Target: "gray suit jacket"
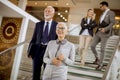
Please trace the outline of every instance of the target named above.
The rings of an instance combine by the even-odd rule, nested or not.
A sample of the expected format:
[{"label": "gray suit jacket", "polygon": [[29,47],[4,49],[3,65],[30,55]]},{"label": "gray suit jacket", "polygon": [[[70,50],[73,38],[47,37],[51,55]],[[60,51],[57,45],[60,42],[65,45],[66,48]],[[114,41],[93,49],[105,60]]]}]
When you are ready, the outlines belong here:
[{"label": "gray suit jacket", "polygon": [[[75,53],[75,49],[74,44],[70,43],[72,42],[67,41],[65,44],[61,45],[61,46],[57,54],[58,55],[56,55],[57,49],[59,45],[57,44],[57,40],[53,40],[49,42],[47,48],[43,59],[46,64],[46,68],[45,68],[43,76],[43,80],[48,80],[45,78],[52,78],[52,80],[55,80],[53,79],[58,80],[66,80],[67,78],[67,68],[68,70],[67,65],[72,65],[74,63]],[[63,60],[61,65],[59,66],[54,65],[52,64],[52,60],[55,56],[55,55],[58,56],[62,53],[63,54],[64,54],[65,59]]]},{"label": "gray suit jacket", "polygon": [[[57,55],[62,54],[60,53],[64,54],[65,59],[62,63],[62,66],[70,65],[74,63],[75,51],[75,49],[74,44],[68,41],[63,45],[61,45],[60,50],[59,50]],[[51,61],[55,56],[57,51],[58,45],[56,42],[56,40],[53,40],[49,42],[47,48],[43,59],[46,64],[50,64],[53,62]]]},{"label": "gray suit jacket", "polygon": [[[109,37],[109,36],[113,35],[112,34],[113,25],[115,24],[115,13],[113,11],[109,10],[105,16],[104,21],[103,19],[102,23],[99,24],[99,28],[100,27],[104,27],[106,32],[105,33],[104,35]],[[101,26],[101,25],[102,25],[103,26]]]}]

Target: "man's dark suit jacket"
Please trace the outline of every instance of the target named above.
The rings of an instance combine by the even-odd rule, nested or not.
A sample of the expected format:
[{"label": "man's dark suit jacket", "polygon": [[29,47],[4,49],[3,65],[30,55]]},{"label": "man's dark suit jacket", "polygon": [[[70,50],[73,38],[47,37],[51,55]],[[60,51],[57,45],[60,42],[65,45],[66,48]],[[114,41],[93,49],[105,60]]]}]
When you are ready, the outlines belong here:
[{"label": "man's dark suit jacket", "polygon": [[[44,25],[45,23],[45,21],[43,21],[36,23],[36,24],[32,38],[29,45],[28,49],[27,53],[28,51],[28,56],[31,56],[33,58],[37,51],[38,51],[39,47],[41,44],[42,37]],[[48,41],[57,39],[56,31],[56,27],[57,23],[58,22],[52,21],[50,30],[48,38]],[[39,54],[38,56],[43,56],[43,54]]]},{"label": "man's dark suit jacket", "polygon": [[[92,18],[89,23],[88,25],[87,23],[87,18],[83,18],[81,22],[81,30],[79,34],[83,34],[81,33],[86,29],[88,29],[89,34],[92,36],[93,36],[93,27],[94,29],[97,25],[94,19],[93,21]],[[86,23],[87,25],[85,25]]]}]

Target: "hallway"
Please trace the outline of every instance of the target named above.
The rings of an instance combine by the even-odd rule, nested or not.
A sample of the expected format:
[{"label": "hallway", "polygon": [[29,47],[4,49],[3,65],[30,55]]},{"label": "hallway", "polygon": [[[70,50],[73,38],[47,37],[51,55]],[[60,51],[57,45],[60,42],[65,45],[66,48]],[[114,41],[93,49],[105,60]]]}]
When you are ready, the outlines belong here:
[{"label": "hallway", "polygon": [[[119,56],[120,50],[120,4],[119,6],[120,0],[109,0],[111,1],[105,0],[110,3],[110,7],[115,13],[116,14],[115,19],[115,24],[113,27],[113,35],[108,39],[107,44],[105,50],[104,66],[102,70],[100,71],[95,69],[97,65],[93,64],[93,62],[95,58],[89,47],[89,50],[86,58],[86,62],[85,66],[80,66],[80,57],[78,48],[79,42],[79,33],[81,29],[80,23],[83,17],[85,17],[88,9],[94,9],[95,13],[96,21],[98,21],[101,13],[99,7],[99,3],[102,0],[53,0],[0,0],[0,80],[32,80],[32,61],[31,59],[27,57],[27,49],[33,33],[35,27],[35,23],[36,23],[44,19],[43,12],[44,12],[44,8],[49,5],[53,6],[55,9],[55,15],[54,19],[58,22],[65,22],[68,24],[69,28],[68,35],[67,33],[66,39],[67,39],[75,45],[76,49],[75,61],[74,65],[69,66],[68,75],[68,80],[120,80],[120,54]],[[97,50],[100,54],[100,44],[98,44],[97,46]]]}]

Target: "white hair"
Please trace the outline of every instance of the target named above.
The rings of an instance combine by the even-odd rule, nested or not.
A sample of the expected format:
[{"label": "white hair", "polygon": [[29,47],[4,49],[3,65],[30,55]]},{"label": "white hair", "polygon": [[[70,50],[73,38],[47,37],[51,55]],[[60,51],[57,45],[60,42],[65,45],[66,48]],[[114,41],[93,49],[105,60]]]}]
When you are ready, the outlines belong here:
[{"label": "white hair", "polygon": [[66,23],[64,22],[58,22],[57,26],[58,28],[58,25],[62,24],[65,28],[67,31],[68,28]]},{"label": "white hair", "polygon": [[52,13],[55,13],[55,11],[54,7],[50,6],[48,6],[44,9],[49,8],[53,9],[52,10]]}]

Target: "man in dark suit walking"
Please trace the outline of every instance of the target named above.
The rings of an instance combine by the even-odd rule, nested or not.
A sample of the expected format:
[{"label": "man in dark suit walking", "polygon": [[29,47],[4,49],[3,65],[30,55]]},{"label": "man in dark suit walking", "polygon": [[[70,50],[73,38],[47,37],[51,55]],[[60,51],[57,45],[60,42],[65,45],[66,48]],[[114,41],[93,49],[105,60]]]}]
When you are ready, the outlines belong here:
[{"label": "man in dark suit walking", "polygon": [[[40,75],[41,71],[41,67],[43,63],[43,58],[47,45],[50,40],[54,40],[57,39],[56,30],[56,28],[57,22],[53,21],[52,19],[54,15],[55,11],[55,9],[51,6],[47,6],[44,11],[44,16],[45,20],[43,21],[41,21],[37,23],[36,24],[33,36],[30,42],[28,49],[28,57],[32,57],[33,61],[33,80],[40,80],[41,74]],[[44,66],[45,68],[45,63]]]},{"label": "man in dark suit walking", "polygon": [[[105,52],[105,47],[107,40],[112,34],[112,30],[113,26],[115,23],[115,13],[114,12],[110,10],[108,6],[109,6],[108,3],[109,2],[104,1],[100,3],[100,8],[103,12],[103,13],[100,18],[99,21],[99,25],[96,33],[93,39],[91,46],[91,48],[96,58],[95,62],[94,63],[98,64],[98,67],[95,69],[102,69],[103,65],[104,54]],[[100,41],[101,43],[101,50],[100,57],[99,57],[97,52],[95,48],[96,48],[96,46]]]}]

